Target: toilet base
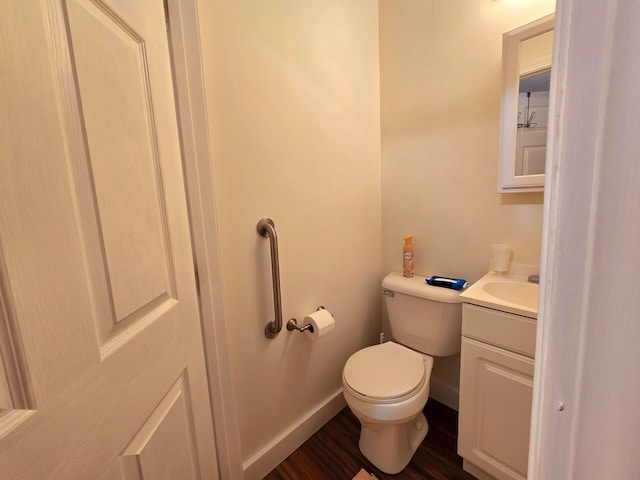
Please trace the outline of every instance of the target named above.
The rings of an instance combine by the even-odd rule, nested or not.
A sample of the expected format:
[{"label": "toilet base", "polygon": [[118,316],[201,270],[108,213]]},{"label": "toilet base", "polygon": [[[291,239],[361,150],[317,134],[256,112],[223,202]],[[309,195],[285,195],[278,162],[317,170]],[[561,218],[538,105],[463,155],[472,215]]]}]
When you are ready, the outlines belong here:
[{"label": "toilet base", "polygon": [[367,459],[380,470],[389,474],[396,474],[402,471],[408,464],[428,432],[428,423],[423,413],[421,412],[410,420],[402,423],[362,423],[359,444],[360,450]]}]

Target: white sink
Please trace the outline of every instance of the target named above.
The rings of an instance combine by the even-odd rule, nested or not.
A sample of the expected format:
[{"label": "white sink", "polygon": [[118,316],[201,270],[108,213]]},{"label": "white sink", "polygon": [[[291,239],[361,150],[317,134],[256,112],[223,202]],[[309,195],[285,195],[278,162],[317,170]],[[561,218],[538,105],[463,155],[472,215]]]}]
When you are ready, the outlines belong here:
[{"label": "white sink", "polygon": [[538,299],[538,285],[529,283],[524,283],[509,281],[491,281],[481,286],[486,293],[503,301],[524,306],[531,309],[537,309]]},{"label": "white sink", "polygon": [[537,318],[539,285],[527,282],[527,278],[529,274],[537,273],[534,266],[524,269],[512,266],[509,275],[499,274],[492,272],[488,273],[463,292],[460,296],[464,302],[478,305],[532,318]]}]

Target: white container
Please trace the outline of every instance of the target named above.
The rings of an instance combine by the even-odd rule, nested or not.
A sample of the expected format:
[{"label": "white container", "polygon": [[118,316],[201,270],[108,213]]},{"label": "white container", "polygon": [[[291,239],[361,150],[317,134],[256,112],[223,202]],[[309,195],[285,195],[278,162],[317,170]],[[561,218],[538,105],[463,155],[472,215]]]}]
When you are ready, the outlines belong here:
[{"label": "white container", "polygon": [[494,272],[499,272],[501,273],[508,272],[511,259],[512,250],[510,245],[504,244],[494,244],[491,246],[492,252],[492,267]]}]

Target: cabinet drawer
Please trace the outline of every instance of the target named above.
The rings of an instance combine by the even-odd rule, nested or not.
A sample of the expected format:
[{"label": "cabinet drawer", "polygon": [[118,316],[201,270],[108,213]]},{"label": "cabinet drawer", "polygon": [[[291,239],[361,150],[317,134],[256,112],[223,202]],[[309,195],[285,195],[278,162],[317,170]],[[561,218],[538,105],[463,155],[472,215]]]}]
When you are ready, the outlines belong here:
[{"label": "cabinet drawer", "polygon": [[463,303],[463,312],[462,335],[466,337],[474,338],[529,357],[534,358],[536,333],[536,323],[535,319],[478,306],[471,304]]}]

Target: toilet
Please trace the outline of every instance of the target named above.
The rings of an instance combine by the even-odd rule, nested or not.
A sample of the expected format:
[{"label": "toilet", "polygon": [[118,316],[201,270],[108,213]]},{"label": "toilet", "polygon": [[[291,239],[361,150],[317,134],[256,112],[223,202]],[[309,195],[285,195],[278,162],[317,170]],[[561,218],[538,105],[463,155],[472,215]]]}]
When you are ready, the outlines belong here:
[{"label": "toilet", "polygon": [[364,456],[384,473],[397,474],[405,468],[428,432],[428,423],[422,411],[428,399],[430,377],[433,364],[433,356],[450,356],[460,352],[461,338],[462,306],[458,291],[427,285],[425,277],[406,278],[400,273],[390,273],[381,281],[393,340],[359,350],[348,359],[343,370],[343,392],[348,406],[361,423],[359,447]]}]

